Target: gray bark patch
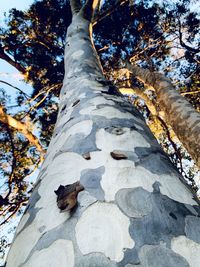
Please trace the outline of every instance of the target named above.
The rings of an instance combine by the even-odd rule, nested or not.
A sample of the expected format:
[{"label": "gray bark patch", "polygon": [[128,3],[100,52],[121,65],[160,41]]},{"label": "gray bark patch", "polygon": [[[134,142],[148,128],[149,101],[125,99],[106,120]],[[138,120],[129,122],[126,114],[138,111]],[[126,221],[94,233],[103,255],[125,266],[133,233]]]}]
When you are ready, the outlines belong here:
[{"label": "gray bark patch", "polygon": [[112,261],[111,261],[106,257],[103,254],[99,253],[92,253],[88,255],[81,258],[79,262],[79,257],[75,262],[75,266],[78,267],[111,267],[116,267],[116,263]]},{"label": "gray bark patch", "polygon": [[[168,174],[172,172],[172,171],[176,172],[176,170],[174,166],[166,156],[164,152],[158,147],[159,148],[152,147],[148,148],[136,147],[135,150],[136,155],[137,155],[140,160],[136,164],[136,166],[140,165],[141,166],[148,170],[152,173],[160,175],[161,174]],[[152,161],[151,159],[152,157]]]},{"label": "gray bark patch", "polygon": [[141,267],[189,267],[189,265],[185,259],[179,255],[175,253],[169,249],[163,246],[151,246],[147,245],[143,247],[142,247],[140,251],[139,255],[141,262]]},{"label": "gray bark patch", "polygon": [[35,208],[35,204],[38,202],[41,197],[38,192],[38,187],[39,189],[40,182],[39,182],[32,193],[27,206],[24,213],[25,214],[26,212],[29,213],[29,217],[23,228],[22,228],[20,232],[17,233],[18,236],[26,227],[27,227],[33,222],[35,218],[37,213],[40,209],[39,208]]},{"label": "gray bark patch", "polygon": [[102,175],[105,171],[105,169],[104,167],[100,167],[96,169],[87,169],[81,172],[80,182],[84,187],[86,191],[87,191],[93,196],[97,199],[103,201],[105,198],[104,192],[102,188],[100,183],[102,176]]},{"label": "gray bark patch", "polygon": [[96,145],[96,137],[97,125],[93,124],[91,133],[87,136],[85,134],[81,133],[74,134],[74,135],[69,137],[66,141],[64,145],[62,147],[61,152],[66,152],[64,151],[73,152],[83,155],[82,154],[93,151],[97,151],[99,150]]},{"label": "gray bark patch", "polygon": [[132,237],[136,244],[136,249],[146,244],[151,244],[158,245],[163,241],[169,248],[171,243],[171,239],[180,235],[185,235],[185,217],[192,214],[185,206],[184,204],[178,202],[171,199],[166,196],[162,195],[158,190],[154,190],[154,192],[150,194],[147,190],[146,193],[152,206],[152,211],[144,216],[140,218],[131,218],[131,225],[129,229],[131,237]]},{"label": "gray bark patch", "polygon": [[186,226],[185,224],[185,228],[186,236],[190,239],[198,243],[200,243],[200,218],[198,217],[191,216],[187,216],[185,220]]},{"label": "gray bark patch", "polygon": [[120,208],[127,216],[137,218],[142,217],[146,215],[152,211],[152,207],[151,198],[150,199],[151,194],[142,188],[140,186],[139,188],[133,189],[122,189],[118,191],[115,197],[117,203]]}]

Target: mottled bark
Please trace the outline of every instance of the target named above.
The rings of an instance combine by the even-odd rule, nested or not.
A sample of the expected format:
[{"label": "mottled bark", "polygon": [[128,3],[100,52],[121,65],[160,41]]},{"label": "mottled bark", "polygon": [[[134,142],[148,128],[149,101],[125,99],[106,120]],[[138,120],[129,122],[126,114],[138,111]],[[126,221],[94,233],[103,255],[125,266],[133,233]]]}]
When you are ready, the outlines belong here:
[{"label": "mottled bark", "polygon": [[[79,13],[73,16],[72,23],[68,30],[65,54],[65,76],[60,98],[60,107],[57,121],[53,136],[41,171],[27,209],[18,227],[14,242],[8,257],[7,267],[33,267],[38,266],[47,267],[51,266],[68,267],[128,267],[132,266],[151,267],[165,266],[174,267],[198,266],[200,259],[200,210],[191,193],[180,181],[180,177],[150,132],[140,114],[129,104],[119,97],[109,94],[109,89],[103,76],[96,52],[90,39],[91,33],[91,26],[89,21],[85,19]],[[54,192],[61,185],[75,184],[78,180],[85,190],[78,194],[78,205],[73,212],[60,212],[56,203],[56,196]]]},{"label": "mottled bark", "polygon": [[132,73],[148,86],[152,86],[155,90],[157,98],[157,101],[165,114],[165,118],[172,128],[181,142],[191,156],[195,161],[198,167],[200,168],[200,115],[192,106],[188,101],[177,92],[169,78],[166,78],[163,74],[154,72],[153,73],[146,69],[141,68],[133,65],[127,64],[127,66]]}]

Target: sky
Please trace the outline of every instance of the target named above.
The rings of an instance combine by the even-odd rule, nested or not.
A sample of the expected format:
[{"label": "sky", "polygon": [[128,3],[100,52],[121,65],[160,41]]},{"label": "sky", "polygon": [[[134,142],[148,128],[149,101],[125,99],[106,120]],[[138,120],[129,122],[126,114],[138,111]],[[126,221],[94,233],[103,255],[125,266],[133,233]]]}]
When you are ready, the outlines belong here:
[{"label": "sky", "polygon": [[[28,94],[32,92],[32,87],[24,82],[23,83],[22,75],[13,67],[5,61],[0,59],[0,80],[6,81],[28,93]],[[30,5],[35,1],[33,0],[0,0],[0,26],[4,25],[3,21],[5,11],[8,15],[8,11],[12,8],[15,8],[20,10],[24,10],[28,9]],[[9,233],[11,225],[13,227],[13,223],[9,224],[9,223],[4,226],[0,228],[0,236],[7,236],[9,242],[12,242],[11,241],[13,237],[13,232]],[[5,85],[0,82],[0,88],[1,88],[5,89],[7,94],[13,96],[13,100],[14,102],[15,94],[15,90],[10,88],[10,87]],[[15,217],[15,223],[18,224],[20,218],[19,217]],[[0,266],[3,265],[5,259],[0,259]],[[34,178],[37,177],[35,173]],[[11,103],[12,105],[12,100]]]},{"label": "sky", "polygon": [[0,0],[0,14],[2,14],[2,12],[6,12],[10,9],[12,8],[16,8],[20,10],[23,10],[28,8],[34,1],[32,0]]},{"label": "sky", "polygon": [[[0,59],[0,80],[2,80],[10,83],[29,93],[33,90],[32,89],[31,86],[23,82],[22,77],[18,71],[13,67],[6,62]],[[35,1],[33,0],[0,0],[0,26],[5,24],[4,23],[4,13],[8,14],[8,12],[11,8],[15,8],[20,10],[24,10],[28,9],[30,5]],[[191,0],[191,10],[194,11],[200,10],[200,1],[195,0]],[[8,95],[13,95],[13,99],[14,97],[14,90],[7,86],[0,83],[0,88],[4,88],[7,92]],[[7,231],[9,230],[9,223],[6,228],[2,229],[0,229],[0,235],[5,234],[3,235],[7,235]],[[0,260],[0,265],[4,262]],[[10,239],[12,235],[11,233],[10,237]],[[18,218],[16,222],[19,220]]]},{"label": "sky", "polygon": [[[31,93],[32,89],[31,86],[23,82],[22,75],[13,67],[5,61],[0,59],[0,80],[2,80],[10,83],[18,87],[22,90],[27,92],[27,94]],[[33,0],[0,0],[0,26],[4,26],[4,13],[8,14],[9,10],[13,8],[19,9],[20,10],[24,10],[28,9],[30,5],[35,1]],[[1,83],[0,84],[0,88],[2,88],[6,90],[7,94],[13,96],[13,102],[14,100],[14,89]],[[11,100],[11,106],[12,104],[12,98]]]}]

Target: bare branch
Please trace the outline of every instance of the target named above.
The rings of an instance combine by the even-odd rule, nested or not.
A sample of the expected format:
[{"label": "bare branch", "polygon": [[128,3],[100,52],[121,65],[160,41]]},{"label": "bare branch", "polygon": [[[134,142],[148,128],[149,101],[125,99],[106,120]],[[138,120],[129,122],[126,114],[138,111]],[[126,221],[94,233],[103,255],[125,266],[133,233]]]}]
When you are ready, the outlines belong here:
[{"label": "bare branch", "polygon": [[92,21],[94,14],[95,9],[97,8],[99,1],[97,0],[87,0],[85,4],[82,8],[81,10],[81,14],[83,17],[84,18],[90,21]]},{"label": "bare branch", "polygon": [[5,81],[1,80],[0,81],[0,82],[5,84],[21,92],[27,99],[31,97],[30,96],[24,92],[19,88],[15,86],[14,86],[11,84]]},{"label": "bare branch", "polygon": [[27,128],[26,124],[17,120],[11,116],[5,113],[5,112],[2,106],[0,106],[0,121],[6,124],[24,134],[24,135],[29,141],[32,144],[37,148],[37,150],[43,154],[44,154],[45,151],[43,149],[36,136],[30,132]]},{"label": "bare branch", "polygon": [[81,10],[82,6],[80,0],[70,0],[70,4],[72,13],[73,15],[77,13]]},{"label": "bare branch", "polygon": [[180,20],[178,20],[179,28],[179,37],[180,45],[185,48],[189,51],[193,53],[199,53],[200,51],[200,49],[198,49],[191,47],[187,45],[183,42],[183,38],[181,28],[181,24]]},{"label": "bare branch", "polygon": [[22,65],[15,61],[5,53],[3,47],[0,46],[0,58],[4,60],[14,67],[20,72],[25,75],[26,74],[26,70]]},{"label": "bare branch", "polygon": [[114,5],[113,4],[111,8],[105,11],[101,14],[93,19],[93,26],[95,25],[106,17],[110,15],[120,6],[121,6],[127,2],[128,2],[128,0],[124,0],[120,1],[121,0],[117,1]]}]

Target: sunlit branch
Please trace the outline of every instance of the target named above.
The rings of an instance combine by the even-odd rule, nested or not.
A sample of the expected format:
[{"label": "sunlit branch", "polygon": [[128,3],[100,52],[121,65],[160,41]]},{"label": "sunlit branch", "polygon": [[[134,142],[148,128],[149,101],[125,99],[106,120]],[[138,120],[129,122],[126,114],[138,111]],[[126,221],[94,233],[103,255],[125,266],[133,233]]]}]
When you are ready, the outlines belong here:
[{"label": "sunlit branch", "polygon": [[32,144],[37,148],[37,150],[43,154],[45,151],[43,149],[36,136],[31,133],[27,128],[27,125],[24,123],[17,120],[11,116],[5,113],[5,112],[2,106],[0,106],[0,121],[12,127],[22,133],[29,141]]}]

